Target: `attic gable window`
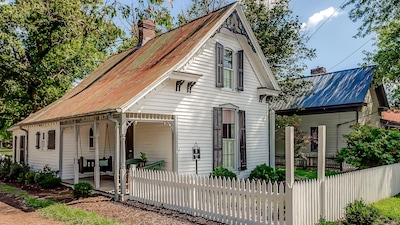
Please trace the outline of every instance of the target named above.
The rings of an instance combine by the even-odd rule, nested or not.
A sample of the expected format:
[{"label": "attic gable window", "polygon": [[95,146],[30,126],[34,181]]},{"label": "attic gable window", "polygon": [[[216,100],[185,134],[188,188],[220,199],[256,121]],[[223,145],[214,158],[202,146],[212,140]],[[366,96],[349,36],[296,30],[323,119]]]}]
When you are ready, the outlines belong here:
[{"label": "attic gable window", "polygon": [[[236,86],[236,90],[243,91],[244,81],[243,77],[244,77],[243,63],[244,53],[242,49],[236,53],[231,49],[225,48],[222,44],[217,42],[216,45],[216,87],[219,87],[228,89],[232,89]],[[235,71],[237,75],[235,78]]]}]

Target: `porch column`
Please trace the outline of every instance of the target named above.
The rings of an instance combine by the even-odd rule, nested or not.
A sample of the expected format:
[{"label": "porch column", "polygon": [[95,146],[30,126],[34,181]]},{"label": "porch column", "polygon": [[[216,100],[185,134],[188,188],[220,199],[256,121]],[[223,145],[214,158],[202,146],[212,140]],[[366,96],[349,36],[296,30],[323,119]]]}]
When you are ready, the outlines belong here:
[{"label": "porch column", "polygon": [[127,128],[126,119],[126,115],[122,113],[121,116],[121,129],[120,138],[121,160],[120,158],[121,166],[120,164],[121,170],[121,191],[122,199],[120,200],[124,201],[125,200],[126,190],[126,181],[127,183],[126,176],[126,136]]},{"label": "porch column", "polygon": [[78,150],[79,146],[78,144],[79,132],[79,125],[78,127],[75,120],[74,124],[74,128],[75,142],[75,152],[74,169],[74,184],[78,183],[79,181],[79,161],[78,163],[79,158],[79,154]]},{"label": "porch column", "polygon": [[99,127],[97,122],[95,119],[93,127],[94,140],[95,154],[95,158],[94,177],[94,182],[95,188],[100,188],[100,176],[99,157]]},{"label": "porch column", "polygon": [[117,201],[119,200],[119,185],[120,181],[119,177],[120,173],[119,169],[120,161],[120,148],[119,143],[120,145],[119,137],[120,137],[119,133],[120,129],[119,122],[110,115],[112,114],[108,114],[108,119],[114,123],[114,138],[115,149],[114,170],[114,200]]}]

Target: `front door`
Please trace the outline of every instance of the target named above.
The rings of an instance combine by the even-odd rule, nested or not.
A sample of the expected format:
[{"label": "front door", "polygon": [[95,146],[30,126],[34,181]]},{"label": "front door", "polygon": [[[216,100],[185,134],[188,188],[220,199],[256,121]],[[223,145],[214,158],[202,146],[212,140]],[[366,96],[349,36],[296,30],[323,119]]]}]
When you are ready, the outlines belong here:
[{"label": "front door", "polygon": [[128,127],[126,135],[126,159],[130,159],[134,157],[134,124],[132,124]]}]

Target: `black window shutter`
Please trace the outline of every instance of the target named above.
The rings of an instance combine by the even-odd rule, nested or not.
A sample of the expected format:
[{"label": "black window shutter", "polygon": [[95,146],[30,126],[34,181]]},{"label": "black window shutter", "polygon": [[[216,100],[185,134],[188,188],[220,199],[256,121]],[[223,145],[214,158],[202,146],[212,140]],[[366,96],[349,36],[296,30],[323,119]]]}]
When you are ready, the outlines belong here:
[{"label": "black window shutter", "polygon": [[243,91],[244,89],[244,79],[243,74],[244,76],[243,62],[244,54],[243,50],[241,50],[237,52],[237,90],[239,91]]},{"label": "black window shutter", "polygon": [[222,108],[215,107],[213,110],[213,169],[214,169],[219,166],[222,166],[222,147],[223,143],[222,134]]},{"label": "black window shutter", "polygon": [[223,59],[224,53],[224,49],[223,45],[217,42],[216,45],[216,87],[223,87],[223,79],[224,67],[223,63],[224,63]]},{"label": "black window shutter", "polygon": [[51,130],[49,131],[48,132],[48,149],[55,149],[55,130]]},{"label": "black window shutter", "polygon": [[246,146],[246,128],[245,123],[246,125],[245,119],[246,121],[245,115],[245,111],[239,110],[239,125],[240,137],[239,135],[240,141],[240,170],[245,170],[247,169],[247,165]]},{"label": "black window shutter", "polygon": [[40,132],[37,132],[36,135],[36,149],[39,149],[40,147]]}]

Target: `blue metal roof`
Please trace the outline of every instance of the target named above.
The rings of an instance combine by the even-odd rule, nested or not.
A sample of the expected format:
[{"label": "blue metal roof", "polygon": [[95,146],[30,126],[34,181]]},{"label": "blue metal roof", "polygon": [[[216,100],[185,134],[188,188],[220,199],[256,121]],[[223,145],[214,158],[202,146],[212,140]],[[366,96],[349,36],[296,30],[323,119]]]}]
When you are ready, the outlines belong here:
[{"label": "blue metal roof", "polygon": [[301,97],[290,102],[287,109],[303,108],[304,109],[318,107],[323,107],[345,105],[363,103],[368,90],[371,85],[373,75],[372,71],[375,69],[375,65],[363,68],[358,68],[310,76],[303,78],[304,80],[312,83],[311,91],[308,95]]}]

